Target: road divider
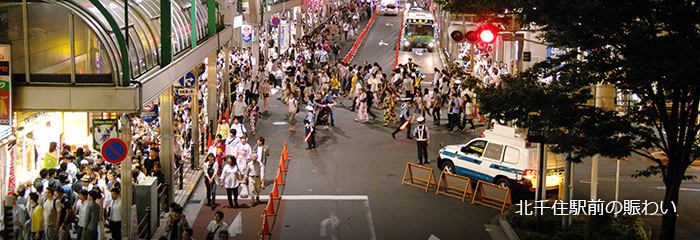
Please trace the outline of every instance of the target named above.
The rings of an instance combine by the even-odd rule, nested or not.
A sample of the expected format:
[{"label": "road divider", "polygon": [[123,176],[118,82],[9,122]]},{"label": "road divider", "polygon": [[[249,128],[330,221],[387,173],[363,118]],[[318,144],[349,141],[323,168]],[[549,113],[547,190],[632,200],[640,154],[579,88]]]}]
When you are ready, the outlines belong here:
[{"label": "road divider", "polygon": [[[430,187],[438,187],[434,184],[436,183],[434,171],[432,168],[428,168],[423,166],[412,163],[407,163],[406,169],[402,181],[402,185],[407,184],[421,188],[425,188],[426,193]],[[407,175],[409,176],[408,181],[407,180]]]},{"label": "road divider", "polygon": [[358,38],[353,45],[353,47],[351,48],[343,59],[343,62],[347,64],[351,61],[355,54],[355,53],[361,44],[364,38],[371,27],[378,13],[378,9],[375,9],[374,13],[368,22],[364,29],[358,37]]},{"label": "road divider", "polygon": [[402,15],[401,18],[402,18],[401,22],[399,26],[400,26],[399,36],[397,42],[396,48],[395,57],[392,69],[396,69],[398,62],[398,54],[400,50],[401,41],[403,28],[402,26],[404,19],[404,11],[402,11]]},{"label": "road divider", "polygon": [[[466,198],[472,198],[474,193],[471,190],[471,180],[468,178],[443,171],[438,181],[437,187],[436,194],[442,194],[460,199],[463,203]],[[445,191],[441,191],[442,188]]]},{"label": "road divider", "polygon": [[502,212],[508,207],[512,204],[511,197],[511,193],[509,188],[505,188],[498,185],[478,180],[472,199],[472,204],[477,203],[489,207],[493,208],[498,209]]}]

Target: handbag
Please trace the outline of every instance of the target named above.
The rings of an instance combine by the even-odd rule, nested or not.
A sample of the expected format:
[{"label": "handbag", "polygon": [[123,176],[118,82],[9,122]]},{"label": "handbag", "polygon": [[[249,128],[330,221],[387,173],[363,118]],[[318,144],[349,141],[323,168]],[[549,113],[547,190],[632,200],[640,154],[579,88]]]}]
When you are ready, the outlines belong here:
[{"label": "handbag", "polygon": [[249,194],[248,188],[246,184],[242,184],[240,190],[241,188],[239,196],[242,198],[246,198],[250,195]]},{"label": "handbag", "polygon": [[214,240],[215,233],[216,233],[221,226],[220,224],[213,232],[208,232],[205,239],[208,240]]}]

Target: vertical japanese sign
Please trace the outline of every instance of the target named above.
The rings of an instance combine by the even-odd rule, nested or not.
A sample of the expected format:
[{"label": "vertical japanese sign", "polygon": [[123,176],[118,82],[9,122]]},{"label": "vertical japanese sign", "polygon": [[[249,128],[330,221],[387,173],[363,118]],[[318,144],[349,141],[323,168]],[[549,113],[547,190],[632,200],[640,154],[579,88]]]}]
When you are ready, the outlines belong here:
[{"label": "vertical japanese sign", "polygon": [[280,46],[280,53],[285,53],[289,47],[289,33],[290,25],[286,22],[282,22],[279,26],[280,36],[279,34],[280,42],[279,40]]},{"label": "vertical japanese sign", "polygon": [[12,102],[11,93],[11,45],[0,44],[0,125],[8,125],[8,126],[12,124]]},{"label": "vertical japanese sign", "polygon": [[241,30],[242,40],[245,42],[250,42],[252,38],[252,36],[253,30],[251,25],[242,25]]}]

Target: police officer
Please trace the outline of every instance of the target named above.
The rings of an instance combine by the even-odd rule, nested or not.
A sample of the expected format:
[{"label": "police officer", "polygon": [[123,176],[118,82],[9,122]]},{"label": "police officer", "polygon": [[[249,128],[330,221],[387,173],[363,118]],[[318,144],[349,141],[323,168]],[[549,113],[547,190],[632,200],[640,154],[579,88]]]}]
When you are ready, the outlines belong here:
[{"label": "police officer", "polygon": [[414,129],[413,133],[416,138],[418,158],[418,164],[423,164],[423,159],[425,159],[425,163],[427,164],[431,163],[429,162],[427,149],[428,147],[430,134],[429,133],[428,128],[424,123],[425,120],[423,116],[417,117],[418,126]]},{"label": "police officer", "polygon": [[307,146],[306,149],[312,149],[316,148],[315,133],[314,112],[313,114],[314,108],[311,106],[307,106],[306,105],[307,115],[304,121],[305,125],[306,134],[305,141],[307,142]]},{"label": "police officer", "polygon": [[413,120],[413,116],[412,115],[409,119],[409,112],[410,108],[412,105],[412,100],[413,99],[409,98],[405,101],[407,102],[402,103],[401,108],[400,119],[401,125],[391,134],[394,139],[396,138],[395,135],[400,131],[404,129],[407,129],[407,139],[412,139],[410,130],[411,128],[411,124]]},{"label": "police officer", "polygon": [[412,58],[408,58],[408,62],[407,62],[406,66],[411,73],[415,72],[416,70],[419,66],[412,61]]}]

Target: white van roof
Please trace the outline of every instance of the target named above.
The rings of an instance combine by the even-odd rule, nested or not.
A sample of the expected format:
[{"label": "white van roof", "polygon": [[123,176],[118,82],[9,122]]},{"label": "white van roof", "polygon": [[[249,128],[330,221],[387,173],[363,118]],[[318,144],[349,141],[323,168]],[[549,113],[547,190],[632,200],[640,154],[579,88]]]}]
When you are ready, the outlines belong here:
[{"label": "white van roof", "polygon": [[500,142],[516,147],[524,149],[526,148],[526,141],[521,134],[516,133],[516,129],[515,128],[497,124],[495,124],[493,129],[489,129],[484,131],[484,138],[495,141]]}]

